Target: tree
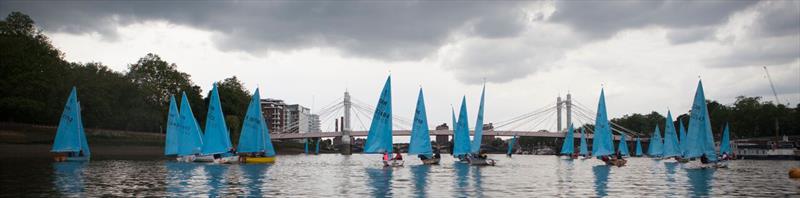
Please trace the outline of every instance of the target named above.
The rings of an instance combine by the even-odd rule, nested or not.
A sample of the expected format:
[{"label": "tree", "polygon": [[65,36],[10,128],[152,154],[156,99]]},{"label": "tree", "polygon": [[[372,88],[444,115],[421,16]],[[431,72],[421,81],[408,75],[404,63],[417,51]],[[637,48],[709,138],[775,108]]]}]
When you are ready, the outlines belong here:
[{"label": "tree", "polygon": [[[200,95],[201,91],[199,86],[194,85],[190,78],[190,75],[177,70],[177,64],[170,64],[163,60],[157,55],[149,53],[141,58],[136,63],[129,66],[129,71],[126,75],[134,85],[135,84],[145,92],[145,100],[149,103],[157,104],[161,110],[162,116],[166,120],[170,95],[174,95],[176,99],[180,99],[182,92],[186,93],[195,117],[200,118],[205,117],[207,104],[203,102],[203,97]],[[202,126],[205,120],[198,119]]]}]

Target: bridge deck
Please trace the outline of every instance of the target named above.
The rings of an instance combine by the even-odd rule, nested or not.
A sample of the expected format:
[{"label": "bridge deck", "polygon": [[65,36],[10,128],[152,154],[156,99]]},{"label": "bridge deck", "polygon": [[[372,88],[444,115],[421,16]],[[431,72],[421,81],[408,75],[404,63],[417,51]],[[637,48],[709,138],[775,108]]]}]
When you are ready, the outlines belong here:
[{"label": "bridge deck", "polygon": [[[535,137],[542,137],[563,138],[567,134],[564,132],[540,132],[518,131],[484,131],[482,135],[495,136],[506,136]],[[338,137],[343,134],[340,132],[318,132],[314,133],[275,133],[269,135],[273,139],[290,139],[313,138],[320,138],[318,137],[327,138]],[[430,130],[430,136],[443,135],[453,135],[453,130]],[[410,130],[396,130],[392,132],[394,136],[409,136],[411,132]],[[367,136],[368,131],[352,131],[350,136],[356,137],[363,136]],[[586,139],[593,139],[593,134],[586,134]],[[580,133],[573,133],[576,139],[580,138]],[[618,135],[614,135],[614,140],[619,140],[620,136]],[[628,135],[627,140],[630,141],[634,139]],[[648,138],[642,138],[641,141],[648,141]],[[470,135],[474,135],[474,131],[470,131]]]}]

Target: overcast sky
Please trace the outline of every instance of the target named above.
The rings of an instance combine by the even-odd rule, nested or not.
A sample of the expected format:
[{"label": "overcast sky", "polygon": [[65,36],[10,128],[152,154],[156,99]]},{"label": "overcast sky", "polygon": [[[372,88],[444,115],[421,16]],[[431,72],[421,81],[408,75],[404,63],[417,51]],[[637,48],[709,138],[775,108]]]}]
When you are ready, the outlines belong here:
[{"label": "overcast sky", "polygon": [[[424,89],[430,127],[449,121],[451,104],[457,108],[462,96],[467,96],[470,123],[474,124],[482,81],[486,81],[486,122],[499,122],[555,103],[557,96],[571,93],[574,99],[592,109],[596,108],[601,86],[605,87],[609,117],[672,110],[674,115],[684,113],[690,108],[698,78],[702,78],[707,98],[731,105],[739,95],[761,96],[766,100],[774,100],[763,66],[768,67],[781,101],[795,106],[800,100],[800,1],[681,1],[531,2],[519,1],[497,2],[452,1],[436,2],[399,1],[381,2],[335,1],[288,2],[235,1],[190,3],[185,1],[160,2],[150,1],[0,1],[0,15],[18,10],[31,16],[64,54],[67,60],[77,62],[100,62],[118,71],[126,71],[129,64],[148,53],[154,53],[191,75],[193,81],[207,91],[212,83],[234,75],[240,78],[250,91],[260,86],[262,97],[278,98],[311,107],[321,107],[341,97],[346,88],[356,99],[375,105],[385,78],[391,73],[393,88],[393,113],[412,118],[419,86]],[[554,131],[555,123],[540,126]],[[352,125],[358,131],[363,125],[356,122]]]}]

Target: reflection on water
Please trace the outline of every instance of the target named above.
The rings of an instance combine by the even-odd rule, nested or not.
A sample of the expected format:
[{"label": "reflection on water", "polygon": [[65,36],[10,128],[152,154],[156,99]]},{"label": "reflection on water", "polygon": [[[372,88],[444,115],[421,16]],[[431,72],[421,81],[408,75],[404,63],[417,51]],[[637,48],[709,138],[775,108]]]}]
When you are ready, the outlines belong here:
[{"label": "reflection on water", "polygon": [[85,166],[84,162],[65,162],[61,163],[57,163],[53,164],[54,178],[53,182],[58,191],[65,195],[72,195],[83,196],[84,188],[84,178],[82,174]]},{"label": "reflection on water", "polygon": [[[711,188],[711,184],[715,170],[716,169],[686,169],[689,182],[691,184],[691,188],[692,196],[696,197],[701,196],[708,196]],[[766,185],[772,185],[771,183]]]},{"label": "reflection on water", "polygon": [[389,167],[385,168],[367,168],[366,171],[369,179],[367,185],[371,188],[372,196],[377,197],[388,197],[392,195],[392,176],[393,168]]},{"label": "reflection on water", "polygon": [[3,191],[0,196],[75,197],[119,196],[124,197],[207,197],[211,196],[234,197],[283,197],[290,196],[313,197],[556,197],[662,197],[666,196],[689,197],[703,196],[718,197],[755,197],[762,196],[773,197],[800,196],[800,181],[786,178],[785,170],[798,165],[797,161],[731,161],[728,169],[686,169],[683,164],[660,161],[644,158],[630,158],[627,167],[607,167],[597,160],[563,160],[553,156],[518,155],[513,158],[505,158],[498,166],[476,167],[457,162],[449,156],[443,156],[442,164],[437,166],[425,166],[414,160],[407,161],[405,167],[384,169],[378,157],[365,155],[342,156],[338,155],[322,155],[314,156],[298,155],[294,156],[281,156],[275,165],[251,164],[223,165],[161,161],[140,161],[98,160],[87,163],[58,163],[17,160],[0,160],[3,164],[0,182]]},{"label": "reflection on water", "polygon": [[611,166],[603,165],[597,165],[591,168],[595,178],[595,183],[594,188],[595,186],[596,196],[598,196],[603,197],[608,195],[606,190]]},{"label": "reflection on water", "polygon": [[428,175],[429,172],[431,168],[431,166],[425,165],[416,165],[411,167],[411,171],[414,178],[414,194],[418,197],[427,197]]}]

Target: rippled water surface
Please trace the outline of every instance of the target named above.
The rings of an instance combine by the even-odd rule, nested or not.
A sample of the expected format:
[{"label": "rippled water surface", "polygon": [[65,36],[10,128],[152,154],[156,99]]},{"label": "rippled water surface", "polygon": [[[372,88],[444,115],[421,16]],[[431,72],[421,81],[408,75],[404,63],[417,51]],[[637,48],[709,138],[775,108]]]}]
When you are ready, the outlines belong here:
[{"label": "rippled water surface", "polygon": [[498,165],[493,167],[475,167],[455,162],[448,156],[443,156],[442,165],[434,166],[424,166],[416,159],[406,159],[406,166],[399,168],[382,168],[379,155],[360,155],[344,156],[336,154],[318,155],[295,155],[279,156],[276,165],[222,165],[195,163],[181,163],[162,160],[148,161],[97,160],[86,163],[54,163],[44,160],[3,160],[0,179],[4,196],[32,195],[37,196],[204,196],[215,195],[236,196],[373,197],[395,196],[400,197],[466,197],[550,196],[573,197],[599,196],[622,197],[669,196],[800,196],[800,181],[788,179],[787,172],[791,167],[800,166],[799,161],[753,161],[743,160],[730,162],[728,169],[687,169],[680,164],[643,158],[630,158],[628,166],[620,168],[603,166],[598,160],[566,160],[553,156],[517,155],[510,159],[502,155],[489,156],[499,160]]}]

